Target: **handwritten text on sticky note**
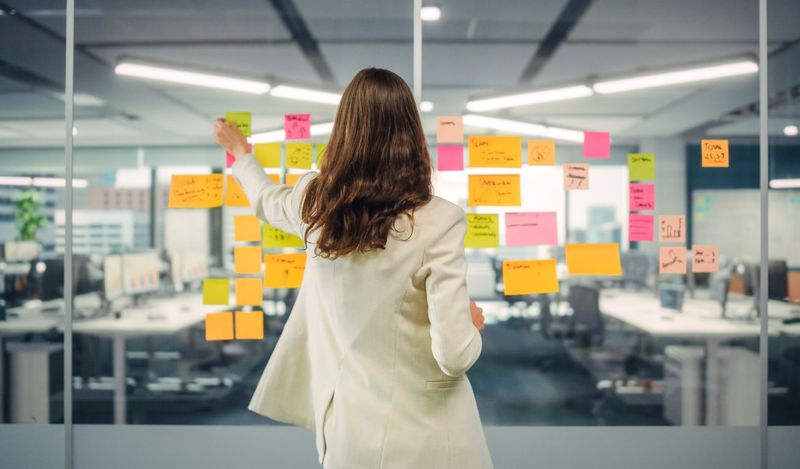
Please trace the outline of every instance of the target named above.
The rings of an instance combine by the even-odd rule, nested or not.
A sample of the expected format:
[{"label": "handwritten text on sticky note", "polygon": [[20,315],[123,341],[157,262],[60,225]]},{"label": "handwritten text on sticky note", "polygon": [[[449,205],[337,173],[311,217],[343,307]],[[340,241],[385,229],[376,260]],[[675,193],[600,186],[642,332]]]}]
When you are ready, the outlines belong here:
[{"label": "handwritten text on sticky note", "polygon": [[251,136],[251,112],[227,112],[226,115],[226,121],[235,123],[237,127],[243,135],[247,137]]},{"label": "handwritten text on sticky note", "polygon": [[500,243],[499,226],[499,214],[466,214],[466,219],[467,229],[465,237],[465,247],[470,248],[492,248],[499,247]]},{"label": "handwritten text on sticky note", "polygon": [[556,212],[511,212],[505,214],[506,238],[506,246],[545,245],[558,245],[557,233]]},{"label": "handwritten text on sticky note", "polygon": [[302,239],[294,235],[281,230],[270,225],[264,224],[263,227],[263,241],[262,243],[264,248],[290,248],[292,247],[301,248],[305,247]]},{"label": "handwritten text on sticky note", "polygon": [[584,132],[583,153],[583,158],[601,158],[606,159],[610,158],[610,134],[607,132]]},{"label": "handwritten text on sticky note", "polygon": [[218,207],[222,205],[223,187],[223,174],[210,174],[208,175],[173,175],[171,179],[168,208],[203,208]]},{"label": "handwritten text on sticky note", "polygon": [[663,215],[659,217],[659,241],[664,242],[685,242],[686,238],[686,229],[685,216],[681,215]]},{"label": "handwritten text on sticky note", "polygon": [[306,253],[293,253],[291,254],[267,254],[264,258],[265,267],[264,286],[267,288],[298,288],[301,286],[305,268],[306,260]]},{"label": "handwritten text on sticky note", "polygon": [[576,243],[574,244],[567,244],[565,248],[565,254],[568,271],[571,275],[619,276],[622,274],[619,246],[617,243],[591,244]]},{"label": "handwritten text on sticky note", "polygon": [[702,167],[729,167],[729,149],[728,140],[701,140],[701,151]]},{"label": "handwritten text on sticky note", "polygon": [[463,160],[463,146],[459,145],[437,145],[437,169],[440,171],[459,171],[464,169]]},{"label": "handwritten text on sticky note", "polygon": [[504,289],[505,295],[515,295],[534,294],[555,293],[559,292],[559,287],[556,270],[556,259],[548,259],[544,260],[504,260],[502,269]]},{"label": "handwritten text on sticky note", "polygon": [[630,210],[655,210],[655,185],[651,183],[631,183],[629,186],[629,200]]},{"label": "handwritten text on sticky note", "polygon": [[527,140],[528,151],[527,155],[528,159],[528,165],[545,165],[550,166],[555,165],[555,142],[551,140]]},{"label": "handwritten text on sticky note", "polygon": [[286,143],[286,168],[310,169],[312,160],[312,143]]},{"label": "handwritten text on sticky note", "polygon": [[517,173],[508,175],[468,175],[468,206],[517,206],[521,204],[520,176]]},{"label": "handwritten text on sticky note", "polygon": [[705,273],[717,272],[719,269],[719,253],[718,246],[714,245],[692,245],[692,272]]},{"label": "handwritten text on sticky note", "polygon": [[289,114],[284,116],[284,127],[286,140],[303,140],[311,138],[310,131],[310,127],[311,119],[310,114]]},{"label": "handwritten text on sticky note", "polygon": [[685,274],[687,270],[686,261],[686,248],[681,246],[662,246],[659,250],[659,273],[664,274]]},{"label": "handwritten text on sticky note", "polygon": [[628,155],[629,180],[644,181],[655,180],[655,155],[651,153],[632,153]]},{"label": "handwritten text on sticky note", "polygon": [[463,123],[462,116],[437,116],[437,143],[455,143],[462,144],[464,138]]},{"label": "handwritten text on sticky note", "polygon": [[520,168],[522,163],[521,154],[521,137],[515,136],[468,136],[469,165],[472,167],[493,167]]},{"label": "handwritten text on sticky note", "polygon": [[629,216],[629,241],[639,242],[646,241],[653,241],[654,235],[654,215],[646,214],[641,214],[631,213]]},{"label": "handwritten text on sticky note", "polygon": [[564,190],[585,190],[589,189],[589,164],[563,164]]}]

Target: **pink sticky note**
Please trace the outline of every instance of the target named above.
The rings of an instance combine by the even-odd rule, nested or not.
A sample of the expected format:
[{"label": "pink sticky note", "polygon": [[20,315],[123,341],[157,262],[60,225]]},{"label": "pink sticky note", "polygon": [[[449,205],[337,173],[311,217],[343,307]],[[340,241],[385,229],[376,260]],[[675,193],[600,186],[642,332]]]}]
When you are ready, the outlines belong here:
[{"label": "pink sticky note", "polygon": [[686,260],[686,247],[660,247],[659,258],[659,273],[666,274],[685,274],[687,269]]},{"label": "pink sticky note", "polygon": [[[234,163],[236,159],[233,154],[226,152],[226,168],[230,168]],[[253,149],[252,144],[248,143],[248,153],[252,153]]]},{"label": "pink sticky note", "polygon": [[310,138],[310,114],[286,114],[284,120],[285,136],[286,140],[302,140]]},{"label": "pink sticky note", "polygon": [[654,229],[654,216],[652,215],[631,213],[629,216],[629,241],[653,241]]},{"label": "pink sticky note", "polygon": [[439,171],[459,171],[464,169],[463,156],[463,146],[459,145],[437,145],[437,167]]},{"label": "pink sticky note", "polygon": [[506,235],[506,246],[543,245],[558,245],[558,240],[557,233],[556,212],[517,212],[517,213],[505,213]]},{"label": "pink sticky note", "polygon": [[602,158],[606,159],[610,158],[610,136],[608,132],[584,132],[583,153],[583,158]]},{"label": "pink sticky note", "polygon": [[630,210],[634,211],[637,210],[654,210],[655,208],[654,184],[642,183],[632,183],[629,187],[629,200]]},{"label": "pink sticky note", "polygon": [[717,272],[719,269],[719,253],[718,246],[712,245],[692,245],[692,272],[706,273]]}]

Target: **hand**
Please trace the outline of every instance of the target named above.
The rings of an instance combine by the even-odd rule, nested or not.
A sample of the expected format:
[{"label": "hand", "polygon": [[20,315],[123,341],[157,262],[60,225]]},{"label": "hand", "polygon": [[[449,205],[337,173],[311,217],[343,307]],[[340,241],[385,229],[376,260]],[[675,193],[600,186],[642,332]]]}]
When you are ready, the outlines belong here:
[{"label": "hand", "polygon": [[226,122],[224,118],[218,118],[214,124],[216,143],[237,159],[242,156],[248,153],[249,149],[246,138],[237,127],[235,123]]},{"label": "hand", "polygon": [[472,321],[475,327],[480,331],[484,330],[484,320],[483,309],[477,306],[474,301],[470,300],[470,309]]}]

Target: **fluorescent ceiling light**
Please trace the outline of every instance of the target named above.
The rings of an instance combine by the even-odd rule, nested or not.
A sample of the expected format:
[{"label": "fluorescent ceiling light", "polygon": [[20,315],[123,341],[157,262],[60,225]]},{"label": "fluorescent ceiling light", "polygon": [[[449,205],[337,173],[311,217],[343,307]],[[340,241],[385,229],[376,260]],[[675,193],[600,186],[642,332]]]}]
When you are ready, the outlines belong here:
[{"label": "fluorescent ceiling light", "polygon": [[0,185],[7,186],[30,186],[32,183],[32,178],[28,177],[0,176]]},{"label": "fluorescent ceiling light", "polygon": [[784,127],[783,132],[785,136],[797,136],[799,131],[798,126],[794,125],[788,125]]},{"label": "fluorescent ceiling light", "polygon": [[438,21],[441,17],[441,9],[437,6],[423,6],[420,11],[420,17],[422,21]]},{"label": "fluorescent ceiling light", "polygon": [[466,125],[501,131],[536,136],[545,137],[578,143],[582,143],[584,136],[582,131],[549,126],[505,119],[491,117],[473,114],[468,114],[463,116],[463,123]]},{"label": "fluorescent ceiling light", "polygon": [[278,85],[271,89],[270,95],[272,96],[303,101],[320,103],[325,104],[337,105],[341,99],[341,94],[321,91],[304,88],[285,85]]},{"label": "fluorescent ceiling light", "polygon": [[[73,104],[77,107],[102,107],[106,105],[106,102],[102,99],[93,95],[88,93],[84,93],[76,92],[73,96]],[[59,92],[53,94],[58,100],[64,101],[65,97],[64,93]]]},{"label": "fluorescent ceiling light", "polygon": [[[285,132],[283,128],[269,131],[253,134],[247,139],[251,143],[261,143],[280,142],[285,140]],[[333,122],[327,122],[329,123],[314,124],[310,126],[310,133],[311,137],[328,135],[331,133],[333,126]]]},{"label": "fluorescent ceiling light", "polygon": [[[66,183],[64,178],[46,177],[25,177],[3,176],[0,179],[0,185],[9,186],[21,186],[28,187],[32,186],[39,187],[65,187]],[[88,187],[88,180],[75,178],[77,179],[73,179],[73,187],[78,188],[84,188]]]},{"label": "fluorescent ceiling light", "polygon": [[593,91],[590,87],[583,85],[564,87],[509,95],[505,95],[482,99],[472,100],[467,103],[467,109],[474,112],[488,111],[548,102],[560,101],[585,97],[593,95]]},{"label": "fluorescent ceiling light", "polygon": [[268,92],[271,84],[264,82],[237,78],[220,75],[178,69],[127,61],[122,61],[115,68],[115,74],[153,80],[233,91],[254,94],[264,94]]},{"label": "fluorescent ceiling light", "polygon": [[800,179],[795,178],[793,179],[774,179],[769,181],[769,187],[773,189],[793,189],[800,188]]},{"label": "fluorescent ceiling light", "polygon": [[430,101],[422,101],[420,104],[420,109],[421,111],[426,113],[428,112],[432,112],[434,109],[434,104]]},{"label": "fluorescent ceiling light", "polygon": [[735,62],[669,72],[645,74],[632,77],[598,82],[593,85],[594,92],[604,94],[615,93],[650,88],[681,84],[754,73],[758,71],[758,64],[751,60],[744,60]]}]

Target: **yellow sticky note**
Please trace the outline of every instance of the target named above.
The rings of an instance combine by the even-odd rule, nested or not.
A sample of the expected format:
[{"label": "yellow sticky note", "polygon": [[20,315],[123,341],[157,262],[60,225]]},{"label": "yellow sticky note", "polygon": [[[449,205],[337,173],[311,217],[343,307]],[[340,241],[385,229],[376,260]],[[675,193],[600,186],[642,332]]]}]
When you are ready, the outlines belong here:
[{"label": "yellow sticky note", "polygon": [[521,153],[521,137],[517,136],[468,136],[469,164],[472,167],[495,167],[520,168],[522,164]]},{"label": "yellow sticky note", "polygon": [[230,285],[228,279],[203,279],[203,304],[208,305],[227,305],[229,302],[229,291]]},{"label": "yellow sticky note", "polygon": [[235,336],[237,340],[261,340],[264,336],[264,313],[260,311],[244,312],[246,311],[237,311],[235,314]]},{"label": "yellow sticky note", "polygon": [[233,340],[234,336],[234,329],[233,316],[232,312],[221,312],[219,313],[212,313],[206,314],[205,321],[205,337],[207,341]]},{"label": "yellow sticky note", "polygon": [[251,136],[251,112],[227,112],[226,115],[226,122],[234,122],[243,135],[247,137]]},{"label": "yellow sticky note", "polygon": [[655,155],[651,153],[632,153],[628,155],[629,180],[634,180],[643,181],[650,180],[655,180]]},{"label": "yellow sticky note", "polygon": [[262,246],[265,248],[304,248],[305,246],[303,240],[297,236],[291,234],[269,225],[264,224],[263,229]]},{"label": "yellow sticky note", "polygon": [[701,140],[702,160],[702,167],[729,167],[729,149],[728,140],[707,140]]},{"label": "yellow sticky note", "polygon": [[559,285],[556,272],[556,259],[547,259],[545,260],[509,260],[503,261],[502,274],[503,274],[504,292],[507,295],[518,295],[551,293],[555,293],[559,292]]},{"label": "yellow sticky note", "polygon": [[286,184],[293,187],[305,174],[306,173],[287,173],[286,176]]},{"label": "yellow sticky note", "polygon": [[261,262],[262,248],[259,246],[238,246],[234,248],[234,261],[235,273],[240,274],[261,273]]},{"label": "yellow sticky note", "polygon": [[551,140],[528,140],[528,165],[555,165],[555,142]]},{"label": "yellow sticky note", "polygon": [[322,162],[324,154],[328,144],[326,143],[319,143],[315,145],[316,157],[316,162],[317,168],[321,167]]},{"label": "yellow sticky note", "polygon": [[301,285],[306,263],[306,253],[293,253],[291,254],[268,254],[264,256],[265,269],[264,284],[265,288],[299,288]]},{"label": "yellow sticky note", "polygon": [[227,175],[226,180],[226,185],[225,206],[230,206],[249,207],[250,205],[246,195],[241,187],[232,175]]},{"label": "yellow sticky note", "polygon": [[574,275],[621,276],[621,264],[619,250],[619,246],[617,243],[589,244],[578,243],[578,244],[566,244],[566,261],[569,274]]},{"label": "yellow sticky note", "polygon": [[261,224],[257,217],[253,215],[241,215],[233,217],[234,223],[234,241],[258,241],[261,237]]},{"label": "yellow sticky note", "polygon": [[280,175],[278,174],[271,173],[267,174],[267,176],[270,180],[276,184],[280,184]]},{"label": "yellow sticky note", "polygon": [[236,305],[243,305],[262,306],[262,292],[261,279],[256,277],[241,277],[235,279],[235,289]]},{"label": "yellow sticky note", "polygon": [[281,144],[276,142],[274,143],[258,143],[254,145],[254,155],[263,168],[279,168],[281,164]]},{"label": "yellow sticky note", "polygon": [[470,248],[490,248],[499,247],[500,243],[499,236],[499,214],[466,214],[466,219],[467,229],[465,237],[465,247]]},{"label": "yellow sticky note", "polygon": [[203,208],[218,207],[222,205],[223,185],[223,181],[222,174],[211,174],[207,175],[173,175],[171,179],[168,208]]},{"label": "yellow sticky note", "polygon": [[521,205],[520,177],[517,173],[512,175],[468,175],[468,206],[516,206]]},{"label": "yellow sticky note", "polygon": [[310,169],[311,165],[312,143],[286,143],[286,168]]}]

